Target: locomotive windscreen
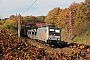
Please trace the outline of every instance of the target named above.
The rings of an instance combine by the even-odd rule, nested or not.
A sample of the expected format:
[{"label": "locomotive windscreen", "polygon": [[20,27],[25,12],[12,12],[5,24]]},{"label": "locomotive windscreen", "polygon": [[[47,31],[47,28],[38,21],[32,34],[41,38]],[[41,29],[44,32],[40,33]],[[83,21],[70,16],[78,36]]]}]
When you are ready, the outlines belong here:
[{"label": "locomotive windscreen", "polygon": [[60,36],[60,29],[58,28],[49,28],[49,35]]}]

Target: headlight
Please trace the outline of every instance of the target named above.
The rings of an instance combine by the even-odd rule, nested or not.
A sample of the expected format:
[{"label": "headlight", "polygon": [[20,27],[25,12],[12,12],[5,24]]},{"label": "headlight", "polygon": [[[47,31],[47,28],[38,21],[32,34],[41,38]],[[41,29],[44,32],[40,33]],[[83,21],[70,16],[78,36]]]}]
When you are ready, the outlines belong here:
[{"label": "headlight", "polygon": [[60,40],[60,38],[57,38],[57,40]]},{"label": "headlight", "polygon": [[50,37],[49,39],[51,39]]}]

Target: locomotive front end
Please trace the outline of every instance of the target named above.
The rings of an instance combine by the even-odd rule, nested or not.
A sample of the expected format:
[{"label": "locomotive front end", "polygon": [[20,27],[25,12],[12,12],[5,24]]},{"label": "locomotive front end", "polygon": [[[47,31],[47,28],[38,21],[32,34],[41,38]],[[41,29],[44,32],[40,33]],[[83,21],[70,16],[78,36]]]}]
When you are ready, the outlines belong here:
[{"label": "locomotive front end", "polygon": [[51,45],[56,45],[60,42],[61,38],[60,32],[61,34],[60,28],[50,27],[52,28],[47,29],[49,30],[48,33],[48,38],[47,43]]}]

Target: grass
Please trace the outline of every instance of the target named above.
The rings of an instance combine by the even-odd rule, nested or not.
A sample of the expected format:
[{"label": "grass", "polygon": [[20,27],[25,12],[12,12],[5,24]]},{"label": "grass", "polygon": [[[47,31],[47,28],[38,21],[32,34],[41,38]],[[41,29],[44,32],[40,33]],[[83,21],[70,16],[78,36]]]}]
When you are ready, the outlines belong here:
[{"label": "grass", "polygon": [[90,45],[90,31],[88,29],[88,31],[83,33],[80,35],[76,36],[73,40],[69,40],[69,38],[67,37],[69,37],[67,32],[66,32],[64,28],[61,32],[61,39],[66,42],[71,43],[77,43],[81,44]]},{"label": "grass", "polygon": [[76,36],[73,40],[73,42],[80,43],[81,44],[90,45],[90,31],[86,31],[88,32],[85,32],[79,36]]}]

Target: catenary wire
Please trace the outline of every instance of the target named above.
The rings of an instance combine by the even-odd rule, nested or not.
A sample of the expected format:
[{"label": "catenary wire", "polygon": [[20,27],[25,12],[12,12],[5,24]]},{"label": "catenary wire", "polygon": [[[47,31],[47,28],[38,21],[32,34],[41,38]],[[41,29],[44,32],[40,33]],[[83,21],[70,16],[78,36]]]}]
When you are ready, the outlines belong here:
[{"label": "catenary wire", "polygon": [[23,14],[29,10],[36,2],[38,0],[35,0],[33,4],[32,2],[32,5],[29,6],[22,14]]}]

